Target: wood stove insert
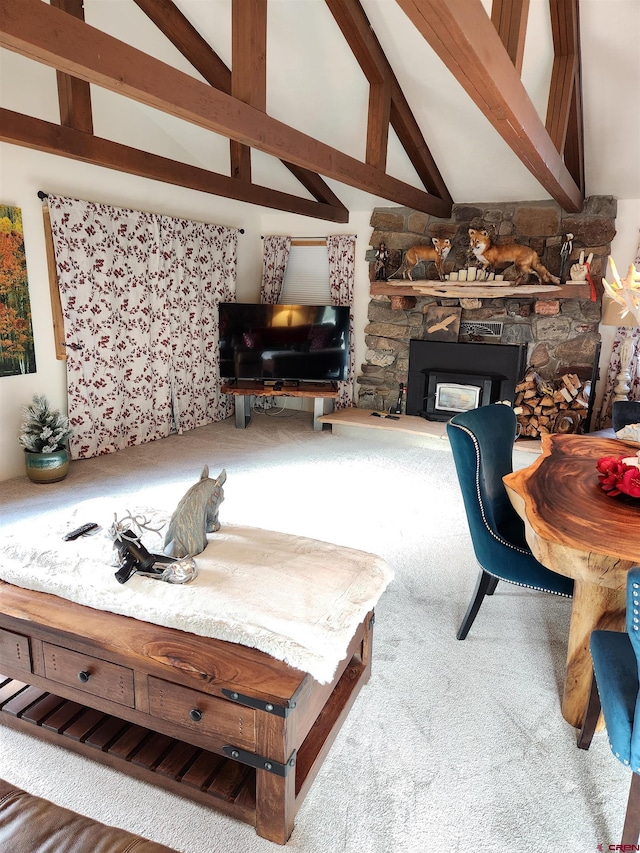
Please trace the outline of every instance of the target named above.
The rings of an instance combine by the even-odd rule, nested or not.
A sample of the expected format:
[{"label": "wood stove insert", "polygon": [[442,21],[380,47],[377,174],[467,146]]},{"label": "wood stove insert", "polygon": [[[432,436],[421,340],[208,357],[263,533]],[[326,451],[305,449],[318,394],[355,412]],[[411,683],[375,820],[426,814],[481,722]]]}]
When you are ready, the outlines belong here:
[{"label": "wood stove insert", "polygon": [[527,350],[526,345],[445,342],[414,339],[410,341],[406,410],[407,415],[419,415],[429,420],[447,420],[456,413],[503,400],[514,402],[516,383],[521,380],[525,370]]}]

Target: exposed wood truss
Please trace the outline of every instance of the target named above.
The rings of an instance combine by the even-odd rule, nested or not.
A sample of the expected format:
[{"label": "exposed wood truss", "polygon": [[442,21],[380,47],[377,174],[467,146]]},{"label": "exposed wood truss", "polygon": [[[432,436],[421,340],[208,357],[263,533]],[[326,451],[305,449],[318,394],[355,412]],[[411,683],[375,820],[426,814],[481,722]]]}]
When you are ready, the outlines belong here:
[{"label": "exposed wood truss", "polygon": [[[228,94],[232,94],[232,73],[218,55],[200,35],[171,0],[133,0],[140,8],[210,85]],[[339,199],[321,177],[315,173],[282,160],[289,170],[317,201],[339,208],[344,208]],[[241,145],[230,139],[231,175],[237,177],[248,170],[249,148]],[[242,40],[238,36],[241,23],[236,20],[233,31],[234,43],[234,53],[239,63],[242,62]],[[243,9],[251,9],[253,5],[244,3],[240,0]],[[348,215],[345,209],[345,219],[335,221],[347,221]],[[244,160],[244,166],[240,165],[240,160]],[[236,68],[239,77],[242,72]],[[260,106],[256,102],[252,106]],[[263,79],[264,74],[258,79]]]},{"label": "exposed wood truss", "polygon": [[521,75],[524,52],[529,6],[529,0],[493,0],[491,15],[491,19],[506,50],[518,74]]},{"label": "exposed wood truss", "polygon": [[[577,62],[577,0],[552,0],[552,7],[557,8],[554,35],[558,68],[555,72],[555,91],[550,98],[550,110],[559,118],[544,126],[529,98],[498,31],[486,13],[481,0],[395,0],[506,142],[553,198],[567,211],[580,211],[583,203],[583,182],[574,180],[577,152],[571,151],[572,173],[565,164],[559,143],[563,134],[556,127],[566,126],[567,117],[565,91],[566,80],[571,80],[576,96],[571,125],[574,129],[580,126],[579,88],[576,75],[564,74],[563,67],[573,63],[567,58],[572,55]],[[572,53],[566,53],[566,60],[559,59],[559,50],[566,50],[562,40],[570,42]],[[520,6],[520,0],[501,0],[513,8]],[[571,137],[571,146],[577,146],[581,133]],[[560,13],[568,8],[573,11],[564,18]],[[520,49],[516,46],[514,58],[517,63]]]},{"label": "exposed wood truss", "polygon": [[383,170],[386,166],[387,141],[389,124],[393,127],[411,162],[426,189],[442,198],[451,201],[449,193],[398,82],[375,34],[358,0],[325,0],[366,77],[370,86],[367,138],[367,162]]},{"label": "exposed wood truss", "polygon": [[[89,83],[57,70],[57,81],[60,116],[60,124],[88,134],[93,134],[93,122],[90,89]],[[83,0],[50,0],[51,5],[74,16],[80,20],[84,20]]]},{"label": "exposed wood truss", "polygon": [[[386,174],[379,168],[359,161],[268,116],[261,110],[167,65],[86,24],[77,18],[38,0],[0,0],[0,46],[53,67],[64,73],[123,95],[301,167],[411,208],[440,216],[449,216],[452,202],[418,189]],[[39,147],[29,141],[28,134],[21,144]],[[237,181],[247,192],[247,181]],[[0,137],[8,140],[3,126]],[[73,156],[68,146],[66,156]],[[318,204],[318,217],[323,206]],[[223,193],[237,199],[236,194]]]},{"label": "exposed wood truss", "polygon": [[167,183],[267,207],[336,222],[348,222],[345,209],[306,199],[236,179],[146,152],[99,137],[0,108],[0,141],[6,142],[131,174],[161,181]]},{"label": "exposed wood truss", "polygon": [[546,124],[546,128],[558,151],[563,152],[566,166],[579,187],[584,193],[584,166],[581,73],[581,64],[579,40],[579,17],[578,0],[549,0],[555,57],[552,72]]},{"label": "exposed wood truss", "polygon": [[[60,108],[60,126],[2,109],[1,140],[255,204],[337,222],[348,222],[348,212],[321,175],[393,202],[437,216],[449,217],[453,202],[395,76],[359,0],[325,0],[370,85],[365,163],[360,161],[266,115],[266,66],[267,0],[232,0],[232,69],[228,68],[171,0],[133,0],[203,77],[206,84],[84,23],[82,0],[0,0],[0,46],[56,68]],[[520,80],[529,0],[494,0],[490,20],[481,0],[396,0],[399,5],[481,110],[542,186],[567,211],[581,210],[584,198],[584,176],[579,38],[578,0],[549,0],[555,54],[546,121],[543,125]],[[219,175],[94,136],[89,83],[104,87],[230,139],[230,176]],[[280,159],[316,201],[252,184],[251,147]],[[419,189],[386,174],[389,128],[394,130],[425,189]]]}]

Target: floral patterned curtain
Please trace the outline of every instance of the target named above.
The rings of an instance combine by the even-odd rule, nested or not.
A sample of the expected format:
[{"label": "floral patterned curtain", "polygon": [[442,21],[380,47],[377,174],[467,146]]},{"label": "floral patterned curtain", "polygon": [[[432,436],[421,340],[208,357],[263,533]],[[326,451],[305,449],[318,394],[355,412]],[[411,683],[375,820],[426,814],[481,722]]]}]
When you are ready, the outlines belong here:
[{"label": "floral patterned curtain", "polygon": [[48,200],[65,327],[69,419],[74,431],[70,443],[72,458],[88,458],[164,437],[174,430],[181,430],[229,417],[233,403],[219,393],[217,302],[231,299],[235,294],[237,230],[51,195]]},{"label": "floral patterned curtain", "polygon": [[284,236],[266,236],[263,242],[263,269],[260,296],[262,304],[277,304],[282,288],[287,263],[291,245],[291,238]]},{"label": "floral patterned curtain", "polygon": [[224,227],[162,217],[164,246],[171,245],[167,273],[169,312],[171,320],[173,414],[176,427],[180,432],[230,417],[234,405],[229,397],[221,393],[219,346],[218,303],[235,301],[238,231]]},{"label": "floral patterned curtain", "polygon": [[[611,409],[617,377],[620,371],[621,361],[621,353],[624,341],[628,339],[632,341],[631,354],[629,365],[629,372],[630,378],[628,400],[640,400],[640,329],[636,328],[618,327],[613,340],[611,357],[605,382],[605,388],[599,413],[596,428],[603,428],[610,424],[611,418]],[[640,267],[640,242],[639,242],[634,263],[636,267]]]},{"label": "floral patterned curtain", "polygon": [[[266,236],[263,241],[263,268],[260,295],[261,304],[277,304],[279,300],[282,289],[286,268],[291,246],[291,238],[286,236]],[[263,396],[255,398],[254,408],[261,411],[267,411],[277,406],[276,398],[272,396]]]},{"label": "floral patterned curtain", "polygon": [[[354,293],[355,261],[355,237],[338,235],[327,237],[327,244],[329,263],[330,290],[332,304],[353,307]],[[347,408],[354,405],[353,400],[355,365],[354,327],[353,322],[353,311],[350,312],[349,359],[348,379],[338,383],[338,398],[336,402],[336,409]]]}]

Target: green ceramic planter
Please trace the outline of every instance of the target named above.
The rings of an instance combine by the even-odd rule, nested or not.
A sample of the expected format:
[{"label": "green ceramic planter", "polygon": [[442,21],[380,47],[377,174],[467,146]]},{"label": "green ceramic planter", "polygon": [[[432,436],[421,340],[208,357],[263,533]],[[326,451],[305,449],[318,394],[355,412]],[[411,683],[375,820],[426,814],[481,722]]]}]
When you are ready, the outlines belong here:
[{"label": "green ceramic planter", "polygon": [[67,449],[62,449],[57,451],[37,453],[24,450],[25,458],[26,472],[29,479],[36,483],[50,483],[57,482],[65,478],[69,469],[69,457]]}]

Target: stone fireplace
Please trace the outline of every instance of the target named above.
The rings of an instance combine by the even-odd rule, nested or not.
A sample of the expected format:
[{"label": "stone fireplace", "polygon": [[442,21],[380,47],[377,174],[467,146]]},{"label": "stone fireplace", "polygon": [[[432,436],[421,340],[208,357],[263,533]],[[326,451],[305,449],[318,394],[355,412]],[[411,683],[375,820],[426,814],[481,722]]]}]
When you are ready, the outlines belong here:
[{"label": "stone fireplace", "polygon": [[[367,351],[357,379],[357,404],[360,408],[384,410],[396,405],[400,383],[408,382],[410,342],[427,340],[427,316],[434,305],[459,311],[460,329],[453,343],[487,345],[517,345],[524,354],[522,370],[534,370],[541,378],[554,381],[569,373],[585,381],[592,379],[599,355],[602,279],[615,230],[616,200],[608,196],[588,197],[580,214],[566,214],[554,201],[460,204],[454,206],[451,219],[444,220],[405,208],[375,208],[370,222],[373,228],[367,259],[370,263],[370,298],[365,336]],[[432,237],[449,238],[453,244],[445,263],[445,273],[462,270],[478,262],[470,256],[468,228],[486,229],[496,243],[509,241],[532,247],[550,272],[558,277],[561,267],[561,248],[565,234],[573,234],[571,253],[565,265],[566,274],[558,291],[536,293],[534,288],[507,296],[447,296],[445,282],[442,296],[421,294],[419,286],[440,284],[433,262],[415,268],[412,282],[394,276],[401,265],[404,251],[414,245],[430,245]],[[594,301],[588,284],[567,282],[570,267],[578,261],[581,253],[592,254],[591,273],[596,289]],[[375,252],[382,241],[389,252],[386,281],[375,281]],[[513,267],[503,270],[506,284],[515,277]],[[415,406],[409,398],[402,410],[412,414]],[[458,372],[453,358],[449,370]]]}]

